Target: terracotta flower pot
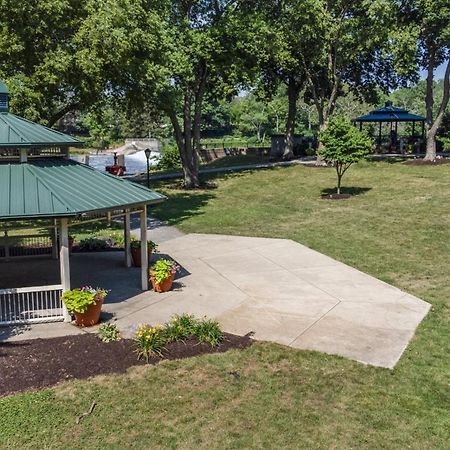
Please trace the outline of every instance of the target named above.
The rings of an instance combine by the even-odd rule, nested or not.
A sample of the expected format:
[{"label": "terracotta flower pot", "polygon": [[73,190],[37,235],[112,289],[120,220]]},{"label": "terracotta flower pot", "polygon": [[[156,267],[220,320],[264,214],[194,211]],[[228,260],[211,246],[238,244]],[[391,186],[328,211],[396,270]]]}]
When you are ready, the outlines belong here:
[{"label": "terracotta flower pot", "polygon": [[95,325],[99,322],[101,311],[102,305],[104,301],[104,298],[100,296],[95,296],[96,304],[94,305],[89,305],[87,309],[84,313],[74,313],[75,319],[75,325],[82,327],[87,327]]},{"label": "terracotta flower pot", "polygon": [[171,290],[175,274],[176,273],[173,273],[167,278],[162,282],[158,284],[155,280],[152,274],[152,271],[150,271],[150,279],[153,287],[153,291],[161,293],[166,292]]},{"label": "terracotta flower pot", "polygon": [[[133,247],[131,248],[131,252],[133,263],[134,267],[141,267],[142,263],[141,253],[141,249],[138,247]],[[150,263],[152,253],[152,249],[148,249],[148,260]]]}]

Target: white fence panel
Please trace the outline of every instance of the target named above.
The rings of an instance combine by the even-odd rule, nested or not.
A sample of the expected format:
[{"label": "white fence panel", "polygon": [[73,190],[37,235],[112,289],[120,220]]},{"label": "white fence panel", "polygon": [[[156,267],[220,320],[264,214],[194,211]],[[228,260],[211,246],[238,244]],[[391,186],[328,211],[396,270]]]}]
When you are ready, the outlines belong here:
[{"label": "white fence panel", "polygon": [[52,286],[45,286],[7,289],[0,290],[0,325],[28,324],[37,323],[60,321],[64,319],[61,299],[62,293],[62,285],[54,285]]}]

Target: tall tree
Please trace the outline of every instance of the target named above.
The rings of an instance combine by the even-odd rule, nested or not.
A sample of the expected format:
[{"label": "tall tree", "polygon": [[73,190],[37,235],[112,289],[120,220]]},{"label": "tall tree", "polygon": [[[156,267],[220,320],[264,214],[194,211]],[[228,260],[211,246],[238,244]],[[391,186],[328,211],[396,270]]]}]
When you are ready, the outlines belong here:
[{"label": "tall tree", "polygon": [[[426,80],[425,104],[427,132],[426,139],[426,152],[425,159],[431,161],[436,158],[436,137],[438,130],[442,123],[446,109],[449,103],[450,93],[450,3],[446,0],[407,0],[399,4],[400,33],[396,35],[398,43],[397,62],[400,70],[406,71],[411,70],[418,72],[420,68],[426,71],[427,75]],[[435,69],[442,64],[446,65],[443,84],[443,90],[436,113],[434,113],[434,107]]]},{"label": "tall tree", "polygon": [[386,50],[389,45],[389,33],[393,19],[393,6],[390,0],[364,0],[357,2],[350,0],[320,0],[325,32],[317,36],[320,49],[313,58],[303,57],[304,66],[308,87],[305,93],[305,99],[315,105],[318,114],[320,133],[326,129],[330,118],[335,110],[339,97],[351,92],[372,102],[376,99],[379,88],[388,90],[396,86],[397,80],[392,63]]},{"label": "tall tree", "polygon": [[[246,7],[245,12],[248,18],[253,17],[250,23],[253,27],[247,26],[249,31],[247,41],[253,40],[259,44],[256,48],[250,46],[248,50],[257,55],[257,63],[260,68],[260,83],[269,98],[274,95],[280,84],[285,84],[288,101],[288,108],[286,120],[283,159],[289,159],[293,157],[293,146],[297,112],[297,100],[305,82],[305,58],[314,58],[317,53],[318,36],[325,32],[320,5],[316,0],[256,1],[249,0],[243,2]],[[246,25],[250,22],[246,20]]]},{"label": "tall tree", "polygon": [[203,101],[206,94],[212,91],[225,95],[234,93],[238,78],[238,66],[243,67],[242,59],[234,46],[234,34],[237,28],[233,26],[235,5],[233,0],[173,0],[168,23],[173,37],[172,52],[171,80],[162,97],[161,105],[169,116],[173,126],[176,141],[180,152],[184,175],[184,187],[193,188],[200,186],[198,171],[198,151],[200,147],[200,138]]},{"label": "tall tree", "polygon": [[7,84],[11,92],[11,107],[13,111],[32,120],[36,120],[51,126],[69,111],[92,102],[93,96],[88,84],[84,84],[77,62],[75,36],[87,14],[84,0],[50,0],[34,2],[7,0],[0,0],[0,72],[0,76]]}]

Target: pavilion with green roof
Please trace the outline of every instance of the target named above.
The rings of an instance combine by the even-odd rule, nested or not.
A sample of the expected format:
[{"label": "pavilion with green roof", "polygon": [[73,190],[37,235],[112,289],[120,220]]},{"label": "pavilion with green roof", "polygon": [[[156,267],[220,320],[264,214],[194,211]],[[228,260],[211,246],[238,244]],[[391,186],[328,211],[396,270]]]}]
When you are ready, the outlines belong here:
[{"label": "pavilion with green roof", "polygon": [[143,291],[148,289],[147,217],[147,207],[165,200],[164,196],[142,186],[102,172],[69,159],[69,148],[80,146],[81,142],[67,135],[24,119],[9,112],[9,93],[4,83],[0,82],[0,230],[4,235],[0,240],[0,258],[9,259],[8,244],[10,231],[32,226],[41,227],[43,222],[52,231],[53,257],[59,258],[61,284],[57,285],[24,287],[18,286],[2,286],[0,277],[0,325],[4,325],[62,320],[71,321],[61,301],[61,294],[70,288],[69,226],[113,217],[124,217],[125,266],[131,267],[131,251],[130,217],[132,213],[140,213],[141,233],[141,283]]}]

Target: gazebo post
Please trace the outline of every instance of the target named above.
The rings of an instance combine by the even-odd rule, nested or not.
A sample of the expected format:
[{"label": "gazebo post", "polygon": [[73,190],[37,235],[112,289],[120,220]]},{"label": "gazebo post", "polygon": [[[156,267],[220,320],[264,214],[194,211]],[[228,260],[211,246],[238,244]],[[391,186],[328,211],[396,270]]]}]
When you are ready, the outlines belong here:
[{"label": "gazebo post", "polygon": [[55,218],[53,221],[53,225],[54,225],[51,232],[52,240],[52,259],[58,259],[58,238],[57,221]]},{"label": "gazebo post", "polygon": [[380,120],[379,127],[379,136],[378,143],[381,148],[381,141],[382,143],[381,138],[382,127],[382,123]]},{"label": "gazebo post", "polygon": [[130,210],[126,208],[124,218],[124,236],[125,258],[125,266],[127,267],[131,267],[131,236],[130,225],[131,219]]},{"label": "gazebo post", "polygon": [[421,135],[422,141],[424,140],[425,132],[425,123],[426,122],[422,121],[422,126]]},{"label": "gazebo post", "polygon": [[[68,227],[68,219],[62,218],[60,221],[60,234],[59,232],[60,240],[60,267],[61,281],[62,289],[63,293],[70,290],[70,273],[69,250]],[[63,303],[63,314],[65,322],[71,322],[71,317]]]},{"label": "gazebo post", "polygon": [[412,135],[413,139],[415,135],[415,123],[417,122],[413,121],[412,124]]},{"label": "gazebo post", "polygon": [[141,282],[142,290],[144,291],[148,290],[148,257],[147,234],[147,209],[146,205],[142,205],[142,210],[140,214],[140,228],[141,252]]}]

